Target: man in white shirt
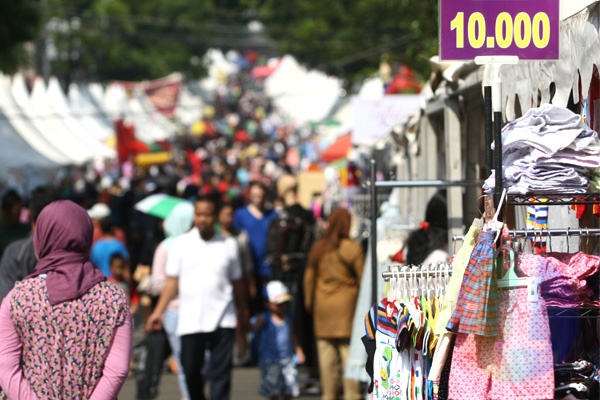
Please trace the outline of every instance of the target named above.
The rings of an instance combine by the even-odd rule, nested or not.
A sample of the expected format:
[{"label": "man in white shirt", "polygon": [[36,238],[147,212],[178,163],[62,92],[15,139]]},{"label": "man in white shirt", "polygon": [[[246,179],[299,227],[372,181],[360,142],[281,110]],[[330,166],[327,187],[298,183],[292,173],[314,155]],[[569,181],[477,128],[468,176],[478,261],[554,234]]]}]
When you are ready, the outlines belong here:
[{"label": "man in white shirt", "polygon": [[237,245],[234,238],[226,238],[215,232],[214,227],[217,212],[217,208],[213,198],[203,197],[195,201],[194,229],[176,238],[169,251],[166,268],[167,280],[156,307],[146,323],[149,331],[162,329],[162,316],[170,300],[178,293],[180,304],[177,332],[181,337],[181,360],[191,400],[204,400],[204,377],[201,372],[203,367],[205,350],[209,350],[211,354],[208,377],[211,382],[210,399],[226,400],[230,397],[232,357],[235,334],[235,329],[238,323],[245,330],[248,326],[247,296],[242,281],[242,269],[239,262]]}]

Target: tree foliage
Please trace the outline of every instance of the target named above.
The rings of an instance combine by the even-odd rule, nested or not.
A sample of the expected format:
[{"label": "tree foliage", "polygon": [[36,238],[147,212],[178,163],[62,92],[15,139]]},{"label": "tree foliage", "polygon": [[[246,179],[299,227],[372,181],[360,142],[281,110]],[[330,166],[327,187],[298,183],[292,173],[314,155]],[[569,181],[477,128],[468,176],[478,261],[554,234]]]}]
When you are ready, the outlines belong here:
[{"label": "tree foliage", "polygon": [[246,0],[246,4],[257,11],[258,16],[264,23],[270,36],[277,42],[281,51],[292,54],[311,66],[322,68],[331,73],[351,78],[361,78],[377,69],[382,55],[386,53],[392,63],[400,63],[408,65],[423,77],[427,76],[429,70],[428,59],[437,52],[437,33],[438,29],[437,12],[438,0],[296,0],[292,2],[273,0]]},{"label": "tree foliage", "polygon": [[20,65],[26,64],[27,59],[23,44],[34,39],[38,30],[39,22],[39,13],[36,5],[33,1],[17,0],[5,0],[0,2],[0,70],[7,72],[12,72]]},{"label": "tree foliage", "polygon": [[161,0],[49,0],[43,17],[47,23],[45,32],[51,43],[51,64],[53,74],[62,75],[65,79],[126,80],[136,80],[153,79],[177,71],[193,76],[200,76],[203,72],[202,66],[195,61],[211,47],[229,49],[247,45],[248,32],[243,15],[243,9],[236,0],[219,1]]},{"label": "tree foliage", "polygon": [[[296,0],[292,1],[270,0],[14,0],[5,0],[0,3],[0,62],[16,65],[19,60],[15,55],[22,42],[37,38],[40,71],[44,67],[67,83],[72,80],[138,80],[158,78],[177,70],[191,76],[199,76],[204,72],[197,61],[209,48],[256,50],[268,55],[291,54],[309,67],[321,69],[352,81],[373,74],[385,53],[392,65],[400,63],[411,67],[424,78],[429,74],[428,58],[437,52],[437,0]],[[246,25],[255,19],[263,23],[267,33],[251,34]]]}]

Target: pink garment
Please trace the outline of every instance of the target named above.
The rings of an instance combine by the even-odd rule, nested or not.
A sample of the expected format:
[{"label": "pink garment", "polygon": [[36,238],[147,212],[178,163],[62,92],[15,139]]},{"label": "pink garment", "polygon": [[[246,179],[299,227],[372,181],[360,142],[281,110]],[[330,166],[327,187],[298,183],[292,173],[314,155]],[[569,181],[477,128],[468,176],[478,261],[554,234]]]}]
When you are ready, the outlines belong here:
[{"label": "pink garment", "polygon": [[[156,248],[153,258],[150,287],[149,289],[149,293],[155,296],[159,296],[166,282],[166,264],[168,256],[168,250],[163,240]],[[171,300],[167,308],[172,311],[177,313],[179,309],[179,298],[177,297]]]},{"label": "pink garment", "polygon": [[573,253],[540,253],[536,254],[524,253],[519,253],[519,270],[528,276],[541,276],[542,282],[551,281],[555,279],[571,279],[582,280],[592,275],[598,271],[600,267],[600,257],[581,252]]},{"label": "pink garment", "polygon": [[550,400],[554,398],[554,379],[553,358],[549,325],[545,302],[541,297],[538,302],[527,302],[527,288],[500,290],[499,331],[498,338],[461,334],[457,334],[449,380],[449,399],[454,400],[501,400],[505,399],[518,400]]},{"label": "pink garment", "polygon": [[547,306],[570,307],[579,307],[591,304],[593,292],[587,284],[586,279],[597,272],[600,267],[600,257],[580,252],[575,253],[540,253],[536,254],[526,253],[519,254],[518,271],[521,275],[533,277],[539,276],[542,282],[540,292],[546,302]]},{"label": "pink garment", "polygon": [[47,299],[45,280],[40,277],[19,282],[7,296],[0,307],[0,386],[8,398],[21,400],[40,399],[80,399],[107,400],[116,398],[128,375],[132,346],[132,333],[131,318],[124,293],[114,285],[104,282],[99,283],[79,298],[52,306]]}]

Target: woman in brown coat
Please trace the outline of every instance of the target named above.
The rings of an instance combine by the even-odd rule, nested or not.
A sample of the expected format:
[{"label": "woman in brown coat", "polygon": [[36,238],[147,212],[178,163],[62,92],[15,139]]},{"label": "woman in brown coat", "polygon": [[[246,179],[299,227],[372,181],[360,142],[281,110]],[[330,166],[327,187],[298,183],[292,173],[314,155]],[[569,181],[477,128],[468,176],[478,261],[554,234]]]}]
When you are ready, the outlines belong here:
[{"label": "woman in brown coat", "polygon": [[[338,393],[349,351],[349,345],[355,308],[364,264],[364,254],[361,245],[349,239],[351,216],[345,208],[336,208],[329,217],[327,229],[323,238],[314,243],[310,251],[304,277],[304,285],[305,305],[308,311],[312,313],[314,320],[314,330],[316,339],[323,400],[339,399]],[[343,379],[344,400],[362,399],[358,382]]]}]

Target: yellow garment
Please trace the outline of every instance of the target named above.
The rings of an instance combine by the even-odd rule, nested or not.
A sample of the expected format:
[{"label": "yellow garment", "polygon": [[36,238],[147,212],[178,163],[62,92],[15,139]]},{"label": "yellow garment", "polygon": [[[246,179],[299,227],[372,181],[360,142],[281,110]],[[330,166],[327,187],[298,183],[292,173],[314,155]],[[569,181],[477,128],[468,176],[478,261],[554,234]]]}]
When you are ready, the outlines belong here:
[{"label": "yellow garment", "polygon": [[481,219],[475,219],[466,235],[462,246],[458,252],[452,264],[452,275],[446,288],[441,311],[437,318],[434,333],[440,335],[447,333],[446,326],[456,306],[460,289],[465,271],[470,259],[471,254],[476,244],[482,225]]}]

